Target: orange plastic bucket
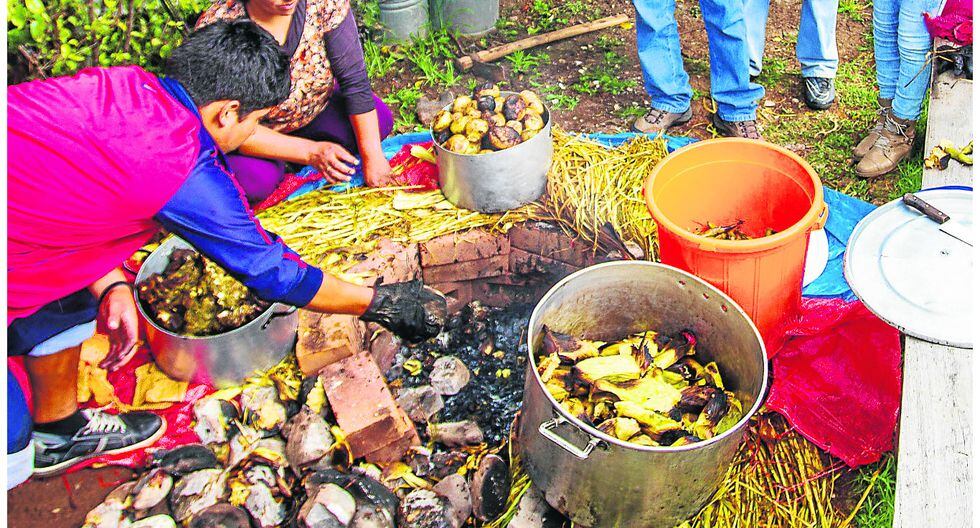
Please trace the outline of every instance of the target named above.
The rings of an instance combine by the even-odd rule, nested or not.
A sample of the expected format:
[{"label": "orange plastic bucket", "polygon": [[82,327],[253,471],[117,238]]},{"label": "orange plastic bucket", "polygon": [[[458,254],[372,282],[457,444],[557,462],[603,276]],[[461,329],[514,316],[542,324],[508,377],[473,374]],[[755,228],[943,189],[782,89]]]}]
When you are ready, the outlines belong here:
[{"label": "orange plastic bucket", "polygon": [[[657,224],[661,262],[691,272],[719,288],[740,304],[759,328],[770,354],[774,353],[786,321],[799,312],[806,254],[810,232],[823,226],[827,217],[821,182],[808,162],[786,149],[763,141],[734,138],[701,141],[675,151],[657,165],[645,183],[644,194],[647,205]],[[696,235],[693,231],[708,222],[724,226],[742,220],[742,230],[751,236],[762,237],[751,240],[719,240]],[[775,235],[763,236],[767,228],[776,229]]]}]

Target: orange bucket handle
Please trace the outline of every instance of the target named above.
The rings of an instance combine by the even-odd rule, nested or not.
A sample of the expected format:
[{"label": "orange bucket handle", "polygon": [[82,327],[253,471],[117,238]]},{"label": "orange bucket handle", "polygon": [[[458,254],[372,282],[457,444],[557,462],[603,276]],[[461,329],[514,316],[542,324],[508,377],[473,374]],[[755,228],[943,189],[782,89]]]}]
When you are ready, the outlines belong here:
[{"label": "orange bucket handle", "polygon": [[818,216],[814,224],[813,230],[819,230],[823,229],[828,219],[829,215],[829,210],[827,204],[823,203],[821,211]]}]

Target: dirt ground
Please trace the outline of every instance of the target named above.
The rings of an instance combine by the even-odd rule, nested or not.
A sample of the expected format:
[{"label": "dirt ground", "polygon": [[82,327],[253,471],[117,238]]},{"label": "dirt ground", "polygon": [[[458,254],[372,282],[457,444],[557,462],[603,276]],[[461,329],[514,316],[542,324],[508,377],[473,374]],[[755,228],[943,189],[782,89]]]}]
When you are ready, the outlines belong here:
[{"label": "dirt ground", "polygon": [[[905,163],[897,173],[869,183],[854,176],[849,149],[858,142],[874,118],[874,73],[870,34],[870,3],[842,0],[837,32],[841,66],[837,82],[838,102],[826,112],[812,112],[802,103],[799,65],[794,55],[800,3],[788,0],[772,0],[764,71],[757,81],[766,87],[766,95],[760,103],[759,115],[765,137],[794,151],[809,160],[828,187],[880,204],[920,185],[921,163]],[[528,51],[539,63],[523,73],[516,73],[514,61],[500,60],[507,72],[510,89],[531,89],[554,97],[549,102],[557,123],[567,130],[579,132],[614,132],[628,130],[630,122],[645,111],[648,103],[636,57],[635,28],[617,27]],[[8,525],[15,528],[80,526],[87,511],[94,507],[115,485],[129,478],[130,472],[110,467],[26,484],[8,493]],[[685,63],[695,95],[692,121],[672,133],[702,138],[712,137],[709,122],[710,92],[707,39],[697,0],[677,0],[677,12]],[[541,25],[546,16],[534,10],[534,0],[502,0],[499,28],[482,38],[461,38],[452,43],[460,55],[527,36],[527,28]],[[464,93],[477,78],[467,74],[452,86],[425,86],[414,69],[400,65],[372,81],[376,91],[384,98],[414,86],[430,98],[447,89],[455,94]],[[622,13],[634,14],[632,4],[626,0],[614,0],[584,3],[586,11],[567,16],[567,23],[557,23],[553,29],[596,18]],[[599,87],[594,94],[581,93],[573,87]],[[400,132],[416,127],[417,123],[402,123]],[[581,78],[592,79],[591,85]]]}]

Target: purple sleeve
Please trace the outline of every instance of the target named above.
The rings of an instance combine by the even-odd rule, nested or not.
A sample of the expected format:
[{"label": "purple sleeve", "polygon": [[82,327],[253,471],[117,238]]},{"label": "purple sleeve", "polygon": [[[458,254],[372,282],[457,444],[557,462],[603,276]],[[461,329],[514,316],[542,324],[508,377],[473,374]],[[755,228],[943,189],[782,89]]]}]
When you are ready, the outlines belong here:
[{"label": "purple sleeve", "polygon": [[265,231],[254,217],[237,184],[213,153],[208,160],[208,154],[202,155],[191,174],[177,192],[155,217],[165,227],[185,240],[250,288],[262,299],[301,307],[310,303],[321,286],[323,275],[321,270],[306,263],[279,238]]},{"label": "purple sleeve", "polygon": [[363,114],[375,109],[374,99],[365,64],[363,51],[354,17],[354,11],[352,8],[338,27],[325,34],[325,45],[332,72],[340,87],[340,93],[346,104],[348,114],[353,115]]}]

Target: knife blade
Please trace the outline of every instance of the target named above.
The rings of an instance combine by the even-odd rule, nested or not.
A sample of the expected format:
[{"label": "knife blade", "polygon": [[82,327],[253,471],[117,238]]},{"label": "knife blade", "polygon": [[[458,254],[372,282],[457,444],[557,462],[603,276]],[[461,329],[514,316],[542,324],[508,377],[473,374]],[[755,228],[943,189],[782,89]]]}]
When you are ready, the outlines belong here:
[{"label": "knife blade", "polygon": [[950,219],[948,215],[919,197],[911,193],[906,193],[902,199],[903,203],[916,210],[935,222],[939,225],[939,230],[973,247],[973,236],[971,230],[961,223]]}]

